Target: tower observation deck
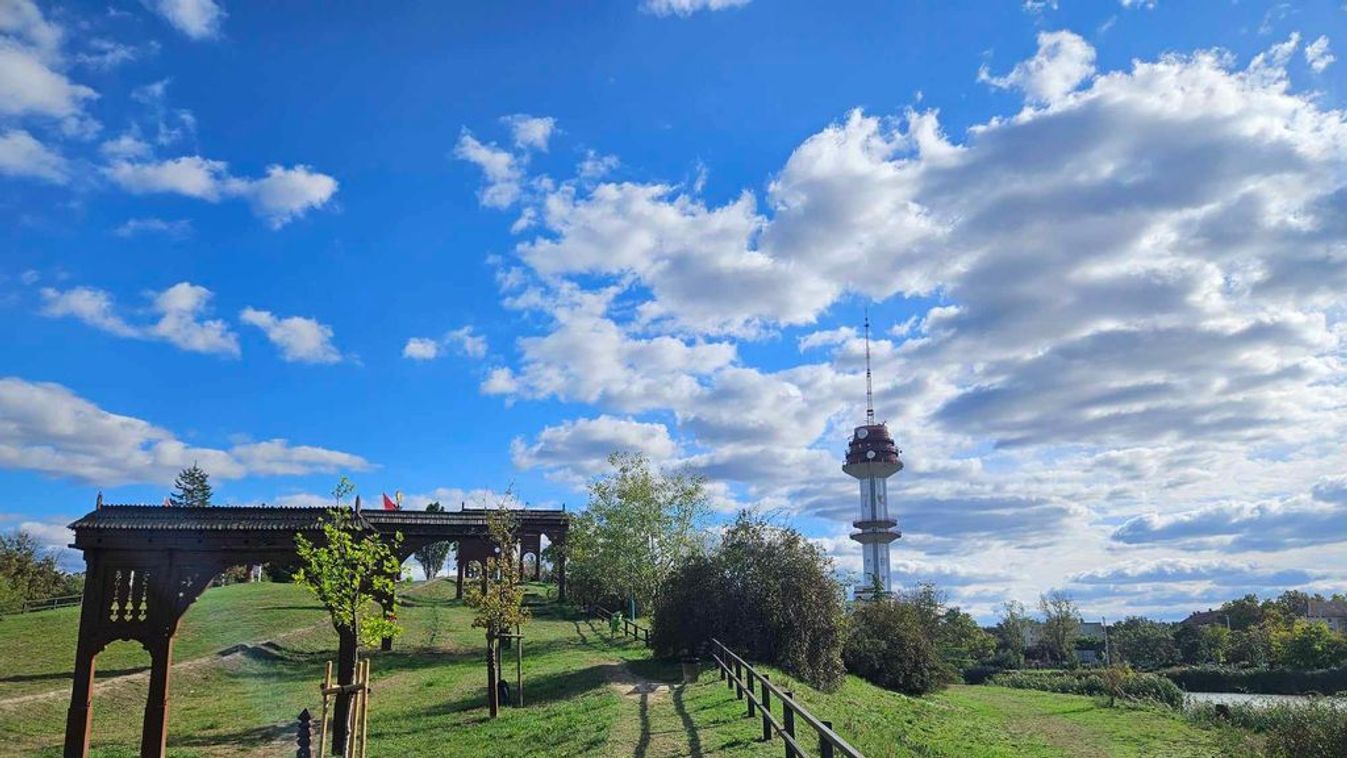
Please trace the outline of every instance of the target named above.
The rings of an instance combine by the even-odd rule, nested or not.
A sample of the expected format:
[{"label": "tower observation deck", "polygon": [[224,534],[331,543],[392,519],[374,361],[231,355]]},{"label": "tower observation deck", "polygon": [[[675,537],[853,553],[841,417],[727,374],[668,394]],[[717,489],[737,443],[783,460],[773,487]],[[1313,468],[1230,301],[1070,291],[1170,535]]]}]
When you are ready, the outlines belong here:
[{"label": "tower observation deck", "polygon": [[867,401],[866,423],[855,428],[847,450],[843,471],[860,481],[860,517],[852,523],[857,531],[849,536],[861,544],[863,553],[863,576],[855,591],[857,599],[872,598],[877,581],[885,593],[892,593],[890,570],[890,544],[901,536],[896,521],[888,512],[887,479],[903,468],[899,450],[885,423],[875,423],[874,415],[869,343],[869,322],[867,313],[865,324],[866,389]]}]

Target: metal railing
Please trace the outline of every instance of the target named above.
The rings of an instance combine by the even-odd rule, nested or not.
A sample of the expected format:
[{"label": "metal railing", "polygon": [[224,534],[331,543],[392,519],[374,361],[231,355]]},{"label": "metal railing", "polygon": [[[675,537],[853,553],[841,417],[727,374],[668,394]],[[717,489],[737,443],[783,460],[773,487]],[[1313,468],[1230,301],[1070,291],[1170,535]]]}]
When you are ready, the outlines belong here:
[{"label": "metal railing", "polygon": [[[833,731],[831,722],[818,719],[794,700],[794,692],[781,689],[771,682],[769,676],[758,671],[718,640],[712,639],[712,655],[718,666],[720,677],[735,694],[737,699],[746,700],[747,716],[751,718],[760,713],[763,741],[770,741],[774,734],[783,740],[786,758],[802,758],[807,755],[796,735],[796,721],[797,717],[817,733],[819,758],[833,758],[838,755],[850,758],[863,758],[862,754]],[[779,719],[771,713],[773,697],[781,703],[781,715]]]},{"label": "metal railing", "polygon": [[[650,645],[650,630],[637,624],[623,615],[621,618],[623,635],[644,643],[648,648]],[[598,615],[606,620],[610,620],[615,614],[600,606],[595,605],[590,607],[591,611],[596,615]]]}]

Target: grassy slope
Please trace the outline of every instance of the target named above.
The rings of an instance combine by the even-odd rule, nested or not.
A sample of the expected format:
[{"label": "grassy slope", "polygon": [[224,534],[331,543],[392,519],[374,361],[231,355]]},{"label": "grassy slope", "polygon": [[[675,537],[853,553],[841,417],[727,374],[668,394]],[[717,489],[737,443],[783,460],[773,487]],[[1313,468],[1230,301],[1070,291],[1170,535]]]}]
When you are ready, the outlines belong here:
[{"label": "grassy slope", "polygon": [[[648,660],[643,648],[608,638],[606,629],[582,619],[565,617],[553,605],[538,607],[536,620],[526,627],[525,709],[505,709],[495,722],[484,718],[482,634],[469,626],[471,612],[446,597],[451,586],[440,583],[418,588],[399,615],[407,630],[392,653],[374,655],[371,755],[780,755],[781,745],[757,743],[758,721],[743,718],[743,708],[710,671],[696,684],[649,691],[649,681],[674,680],[675,668]],[[293,717],[303,707],[320,710],[315,688],[335,641],[322,613],[297,587],[262,584],[213,589],[187,614],[177,648],[177,661],[196,659],[199,663],[175,670],[170,725],[171,755],[292,755]],[[957,687],[936,696],[913,700],[851,679],[837,693],[821,694],[773,671],[773,679],[795,689],[797,697],[868,755],[978,756],[1149,755],[1198,756],[1229,754],[1232,736],[1197,729],[1163,712],[1100,708],[1087,698],[991,687]],[[0,656],[8,670],[0,681],[0,754],[57,755],[63,729],[75,613],[62,609],[0,622]],[[134,677],[102,688],[95,697],[95,755],[133,756],[145,694],[144,680]],[[100,657],[100,670],[143,666],[143,652],[125,642]],[[212,653],[242,641],[279,640],[263,653],[217,658]],[[10,706],[2,703],[13,696],[56,690],[60,696]],[[507,655],[506,672],[513,677],[513,659]]]}]

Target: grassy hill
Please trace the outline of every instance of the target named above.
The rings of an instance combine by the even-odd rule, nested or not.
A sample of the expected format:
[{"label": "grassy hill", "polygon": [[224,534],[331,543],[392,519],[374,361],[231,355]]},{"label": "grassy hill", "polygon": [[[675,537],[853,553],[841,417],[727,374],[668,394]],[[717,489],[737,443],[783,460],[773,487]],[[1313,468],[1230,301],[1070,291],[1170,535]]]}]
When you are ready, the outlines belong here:
[{"label": "grassy hill", "polygon": [[[471,612],[451,598],[452,584],[436,581],[411,591],[399,618],[407,630],[392,652],[374,654],[370,755],[781,755],[781,743],[758,743],[759,726],[710,671],[694,685],[676,685],[676,668],[649,659],[646,651],[632,642],[611,639],[604,627],[542,602],[525,631],[525,708],[507,708],[496,721],[485,718],[482,634],[469,626]],[[170,722],[171,756],[293,755],[294,718],[303,707],[318,712],[317,684],[336,643],[323,611],[298,587],[263,583],[210,589],[185,616],[176,647]],[[956,687],[930,698],[910,699],[851,678],[837,693],[819,693],[773,670],[773,679],[793,687],[798,697],[869,756],[1217,756],[1240,752],[1241,734],[1202,730],[1160,711],[1101,708],[1088,698],[992,687]],[[0,620],[0,754],[60,755],[78,609],[60,609]],[[134,756],[145,693],[146,654],[132,643],[117,643],[100,656],[93,735],[96,756]]]}]

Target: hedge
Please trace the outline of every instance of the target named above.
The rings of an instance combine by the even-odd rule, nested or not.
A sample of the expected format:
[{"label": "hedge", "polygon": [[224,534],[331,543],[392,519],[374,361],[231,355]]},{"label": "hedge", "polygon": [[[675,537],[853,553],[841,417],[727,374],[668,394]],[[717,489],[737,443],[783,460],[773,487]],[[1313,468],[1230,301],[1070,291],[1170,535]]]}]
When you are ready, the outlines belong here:
[{"label": "hedge", "polygon": [[1169,668],[1157,672],[1184,690],[1194,692],[1234,692],[1256,694],[1284,694],[1289,695],[1322,694],[1329,695],[1347,691],[1347,667],[1315,670],[1275,669],[1242,669],[1210,666]]},{"label": "hedge", "polygon": [[[990,684],[1015,688],[1040,690],[1059,693],[1098,696],[1106,696],[1110,694],[1103,678],[1097,671],[1066,671],[1051,673],[1014,671],[995,675],[988,680]],[[1120,694],[1126,699],[1151,701],[1175,708],[1182,708],[1184,700],[1184,694],[1172,681],[1156,675],[1144,673],[1132,673],[1123,683]]]}]

